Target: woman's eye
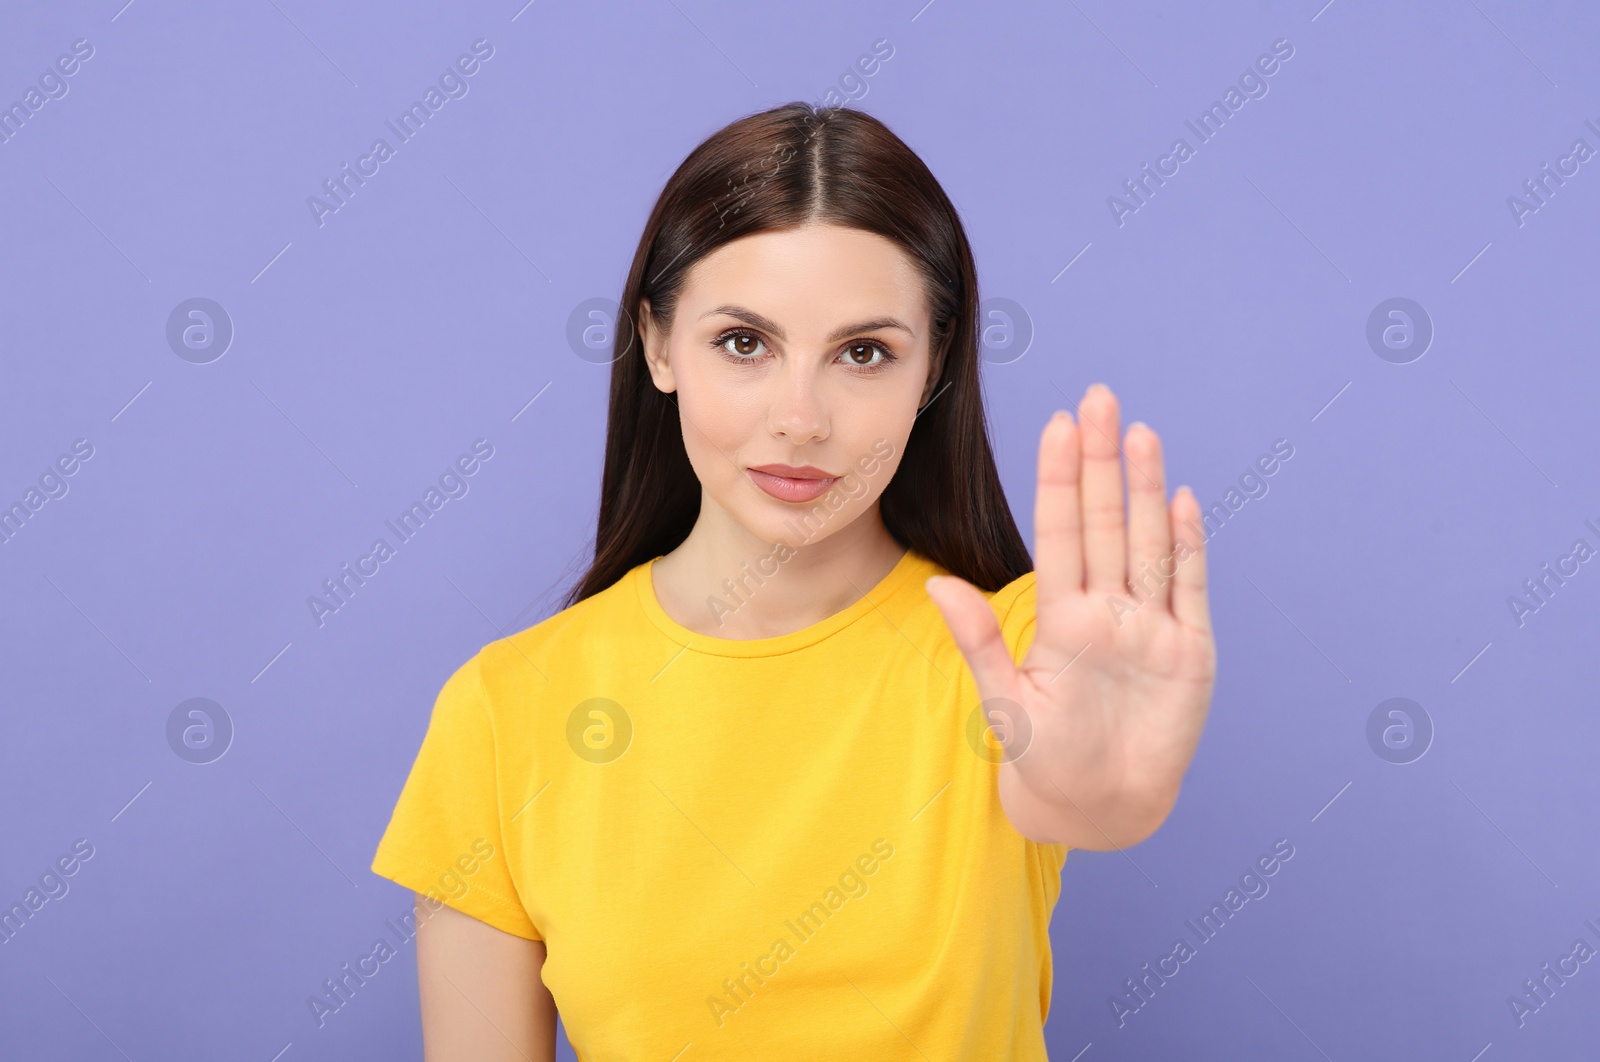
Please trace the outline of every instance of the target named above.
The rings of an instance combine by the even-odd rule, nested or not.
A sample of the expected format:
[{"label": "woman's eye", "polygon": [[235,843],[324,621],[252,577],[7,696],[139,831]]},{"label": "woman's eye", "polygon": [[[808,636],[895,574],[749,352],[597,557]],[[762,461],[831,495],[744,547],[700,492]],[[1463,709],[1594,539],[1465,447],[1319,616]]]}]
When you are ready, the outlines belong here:
[{"label": "woman's eye", "polygon": [[724,350],[740,359],[752,358],[764,345],[758,337],[747,333],[739,333],[729,336],[719,344]]},{"label": "woman's eye", "polygon": [[[851,366],[861,368],[876,368],[892,360],[893,356],[884,348],[875,343],[863,343],[850,344],[845,350],[842,355]],[[874,355],[881,355],[881,360],[873,362]]]}]

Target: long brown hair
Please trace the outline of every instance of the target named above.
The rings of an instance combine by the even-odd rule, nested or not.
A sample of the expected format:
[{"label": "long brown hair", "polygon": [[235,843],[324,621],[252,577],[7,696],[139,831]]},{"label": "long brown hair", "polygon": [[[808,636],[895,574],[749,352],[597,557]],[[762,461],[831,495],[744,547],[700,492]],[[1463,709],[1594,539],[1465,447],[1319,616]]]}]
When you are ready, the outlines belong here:
[{"label": "long brown hair", "polygon": [[676,303],[691,266],[718,247],[746,235],[821,221],[872,232],[899,244],[922,274],[930,303],[932,364],[938,377],[915,421],[899,465],[879,499],[886,529],[902,547],[911,548],[987,592],[997,590],[1034,567],[1001,487],[988,438],[979,378],[976,268],[956,209],[921,159],[879,120],[859,110],[794,102],[736,120],[704,141],[682,162],[663,188],[643,232],[625,284],[613,353],[606,448],[592,565],[561,603],[565,608],[605,589],[637,565],[674,549],[688,537],[700,510],[700,484],[686,454],[675,396],[654,387],[631,318],[647,298],[653,324],[670,331]]}]

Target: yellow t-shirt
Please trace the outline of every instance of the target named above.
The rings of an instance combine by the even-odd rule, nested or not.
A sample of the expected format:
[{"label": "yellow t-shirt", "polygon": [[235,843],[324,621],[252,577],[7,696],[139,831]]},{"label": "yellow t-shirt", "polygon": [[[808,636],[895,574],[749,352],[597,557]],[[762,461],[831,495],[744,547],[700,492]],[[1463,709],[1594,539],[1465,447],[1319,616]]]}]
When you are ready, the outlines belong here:
[{"label": "yellow t-shirt", "polygon": [[[516,936],[547,942],[543,975],[581,1062],[683,1059],[1045,1060],[1043,1031],[1053,981],[1048,927],[1068,846],[1030,842],[1013,828],[998,799],[998,751],[985,741],[975,681],[923,583],[945,569],[913,550],[855,604],[801,631],[753,640],[710,638],[676,623],[659,605],[646,561],[605,590],[529,628],[488,644],[448,679],[370,869]],[[1014,659],[1021,660],[1034,631],[1035,576],[1028,572],[989,597]]]}]

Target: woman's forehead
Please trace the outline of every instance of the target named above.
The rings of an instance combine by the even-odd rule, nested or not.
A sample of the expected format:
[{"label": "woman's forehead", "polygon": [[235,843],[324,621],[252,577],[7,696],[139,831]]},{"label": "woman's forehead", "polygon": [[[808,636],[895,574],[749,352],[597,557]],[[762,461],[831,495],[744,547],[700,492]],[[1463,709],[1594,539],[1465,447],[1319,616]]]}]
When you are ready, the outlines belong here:
[{"label": "woman's forehead", "polygon": [[892,318],[906,323],[920,335],[927,310],[923,278],[901,247],[874,233],[832,225],[814,225],[799,229],[766,231],[739,238],[712,251],[690,268],[679,302],[696,318],[724,305],[740,306],[760,315],[780,329],[828,330],[861,321]]}]

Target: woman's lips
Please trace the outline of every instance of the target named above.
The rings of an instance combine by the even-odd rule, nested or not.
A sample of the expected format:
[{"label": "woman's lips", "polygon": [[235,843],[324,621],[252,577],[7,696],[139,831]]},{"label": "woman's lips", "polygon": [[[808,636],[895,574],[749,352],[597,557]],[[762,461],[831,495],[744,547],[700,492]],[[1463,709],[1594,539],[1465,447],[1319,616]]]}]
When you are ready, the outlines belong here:
[{"label": "woman's lips", "polygon": [[814,479],[794,478],[776,475],[751,468],[746,470],[751,479],[764,491],[777,499],[789,502],[802,502],[812,500],[826,492],[837,481],[837,477],[832,478]]}]

